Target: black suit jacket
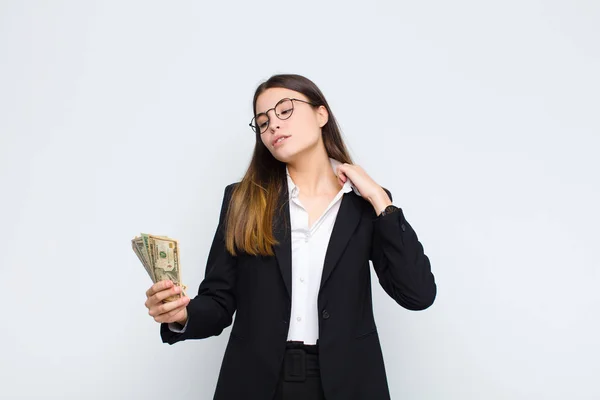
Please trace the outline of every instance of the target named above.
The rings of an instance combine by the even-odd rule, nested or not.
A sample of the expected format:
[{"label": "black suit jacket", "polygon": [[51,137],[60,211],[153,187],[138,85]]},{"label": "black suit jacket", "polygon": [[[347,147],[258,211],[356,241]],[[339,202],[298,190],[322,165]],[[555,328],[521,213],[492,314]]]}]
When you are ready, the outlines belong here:
[{"label": "black suit jacket", "polygon": [[[326,253],[318,297],[319,327],[319,355],[322,384],[327,400],[382,400],[390,398],[381,347],[373,314],[369,260],[371,260],[382,287],[398,304],[410,310],[421,310],[430,306],[436,297],[436,286],[429,261],[415,232],[405,218],[401,209],[385,216],[377,216],[370,203],[351,191],[343,196]],[[198,295],[188,303],[188,324],[185,333],[170,332],[166,323],[161,324],[161,341],[171,344],[188,339],[200,339],[218,335],[231,324],[234,312],[236,316],[224,355],[214,397],[218,400],[270,400],[274,396],[284,356],[291,313],[291,233],[287,186],[284,181],[285,190],[279,200],[284,206],[274,220],[274,233],[280,244],[275,247],[275,256],[252,256],[242,253],[235,257],[226,252],[224,241],[224,219],[234,183],[225,188],[219,222],[208,257],[204,279],[199,287]]]}]

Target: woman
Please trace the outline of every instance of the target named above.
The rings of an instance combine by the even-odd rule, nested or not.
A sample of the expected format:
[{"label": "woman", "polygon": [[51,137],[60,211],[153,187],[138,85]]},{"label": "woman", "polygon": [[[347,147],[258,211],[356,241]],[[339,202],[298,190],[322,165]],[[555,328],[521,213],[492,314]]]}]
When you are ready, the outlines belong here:
[{"label": "woman", "polygon": [[430,306],[436,297],[436,286],[429,261],[415,232],[406,220],[401,209],[393,206],[391,193],[379,185],[360,167],[352,163],[336,121],[322,93],[313,82],[299,75],[275,75],[259,86],[254,94],[252,127],[257,140],[250,165],[242,181],[225,187],[219,222],[209,254],[204,279],[194,300],[187,297],[163,305],[162,300],[181,291],[169,281],[157,282],[147,292],[146,304],[152,317],[160,323],[162,341],[170,344],[189,339],[199,339],[218,335],[232,323],[232,316],[236,314],[216,385],[215,399],[278,399],[377,400],[390,398],[380,343],[373,315],[369,261],[371,260],[383,289],[400,305],[410,310],[421,310]]}]

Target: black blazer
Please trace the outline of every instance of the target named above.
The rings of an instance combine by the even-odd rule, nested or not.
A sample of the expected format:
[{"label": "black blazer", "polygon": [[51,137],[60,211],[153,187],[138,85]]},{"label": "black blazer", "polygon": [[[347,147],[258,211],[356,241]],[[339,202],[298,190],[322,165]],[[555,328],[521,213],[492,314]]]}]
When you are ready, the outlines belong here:
[{"label": "black blazer", "polygon": [[[390,398],[381,347],[373,314],[369,260],[371,260],[382,287],[398,304],[410,310],[423,310],[432,304],[436,295],[436,286],[429,261],[415,232],[405,218],[401,209],[393,213],[378,217],[369,202],[351,191],[343,196],[325,258],[317,304],[320,316],[318,345],[322,384],[327,400],[382,400]],[[291,312],[291,239],[289,205],[285,205],[275,217],[274,233],[280,244],[274,247],[275,256],[252,256],[242,253],[233,258],[224,248],[224,219],[234,183],[225,188],[219,222],[208,257],[204,279],[199,287],[198,295],[188,303],[188,324],[185,333],[170,332],[166,323],[161,324],[161,341],[171,344],[188,339],[200,339],[218,335],[231,324],[234,311],[236,315],[224,355],[214,397],[218,400],[270,400],[274,396],[284,356]],[[284,190],[279,200],[281,205],[288,201],[287,186],[284,181]]]}]

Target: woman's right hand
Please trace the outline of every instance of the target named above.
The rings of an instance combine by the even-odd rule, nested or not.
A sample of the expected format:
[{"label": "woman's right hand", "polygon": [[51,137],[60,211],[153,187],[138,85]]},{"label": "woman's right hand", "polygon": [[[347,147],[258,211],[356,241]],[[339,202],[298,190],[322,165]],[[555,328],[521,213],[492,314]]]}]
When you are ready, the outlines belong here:
[{"label": "woman's right hand", "polygon": [[177,322],[182,325],[186,323],[188,316],[186,308],[190,301],[190,297],[186,296],[173,301],[163,303],[163,300],[171,296],[181,293],[181,287],[174,285],[171,280],[163,280],[156,283],[149,288],[146,293],[147,298],[145,305],[149,311],[149,315],[153,316],[155,321],[161,323],[168,323]]}]

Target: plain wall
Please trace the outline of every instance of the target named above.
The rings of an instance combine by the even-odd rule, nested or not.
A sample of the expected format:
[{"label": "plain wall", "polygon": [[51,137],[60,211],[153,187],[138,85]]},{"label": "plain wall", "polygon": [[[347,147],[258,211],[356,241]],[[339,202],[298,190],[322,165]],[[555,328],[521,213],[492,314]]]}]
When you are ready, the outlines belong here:
[{"label": "plain wall", "polygon": [[152,284],[130,247],[130,239],[141,232],[169,235],[181,241],[183,278],[193,298],[201,281],[225,186],[243,177],[255,142],[250,126],[252,94],[257,85],[274,73],[299,73],[314,81],[325,93],[355,160],[377,182],[390,190],[416,232],[430,259],[439,289],[435,305],[417,313],[400,308],[381,288],[373,271],[374,307],[393,399],[477,400],[514,399],[600,399],[599,249],[600,51],[600,4],[596,1],[376,1],[372,2],[20,1],[1,0],[0,5],[0,287],[3,299],[0,347],[0,399],[166,399],[211,399],[230,328],[217,337],[169,345],[161,343],[158,324],[146,313],[145,292]]}]

